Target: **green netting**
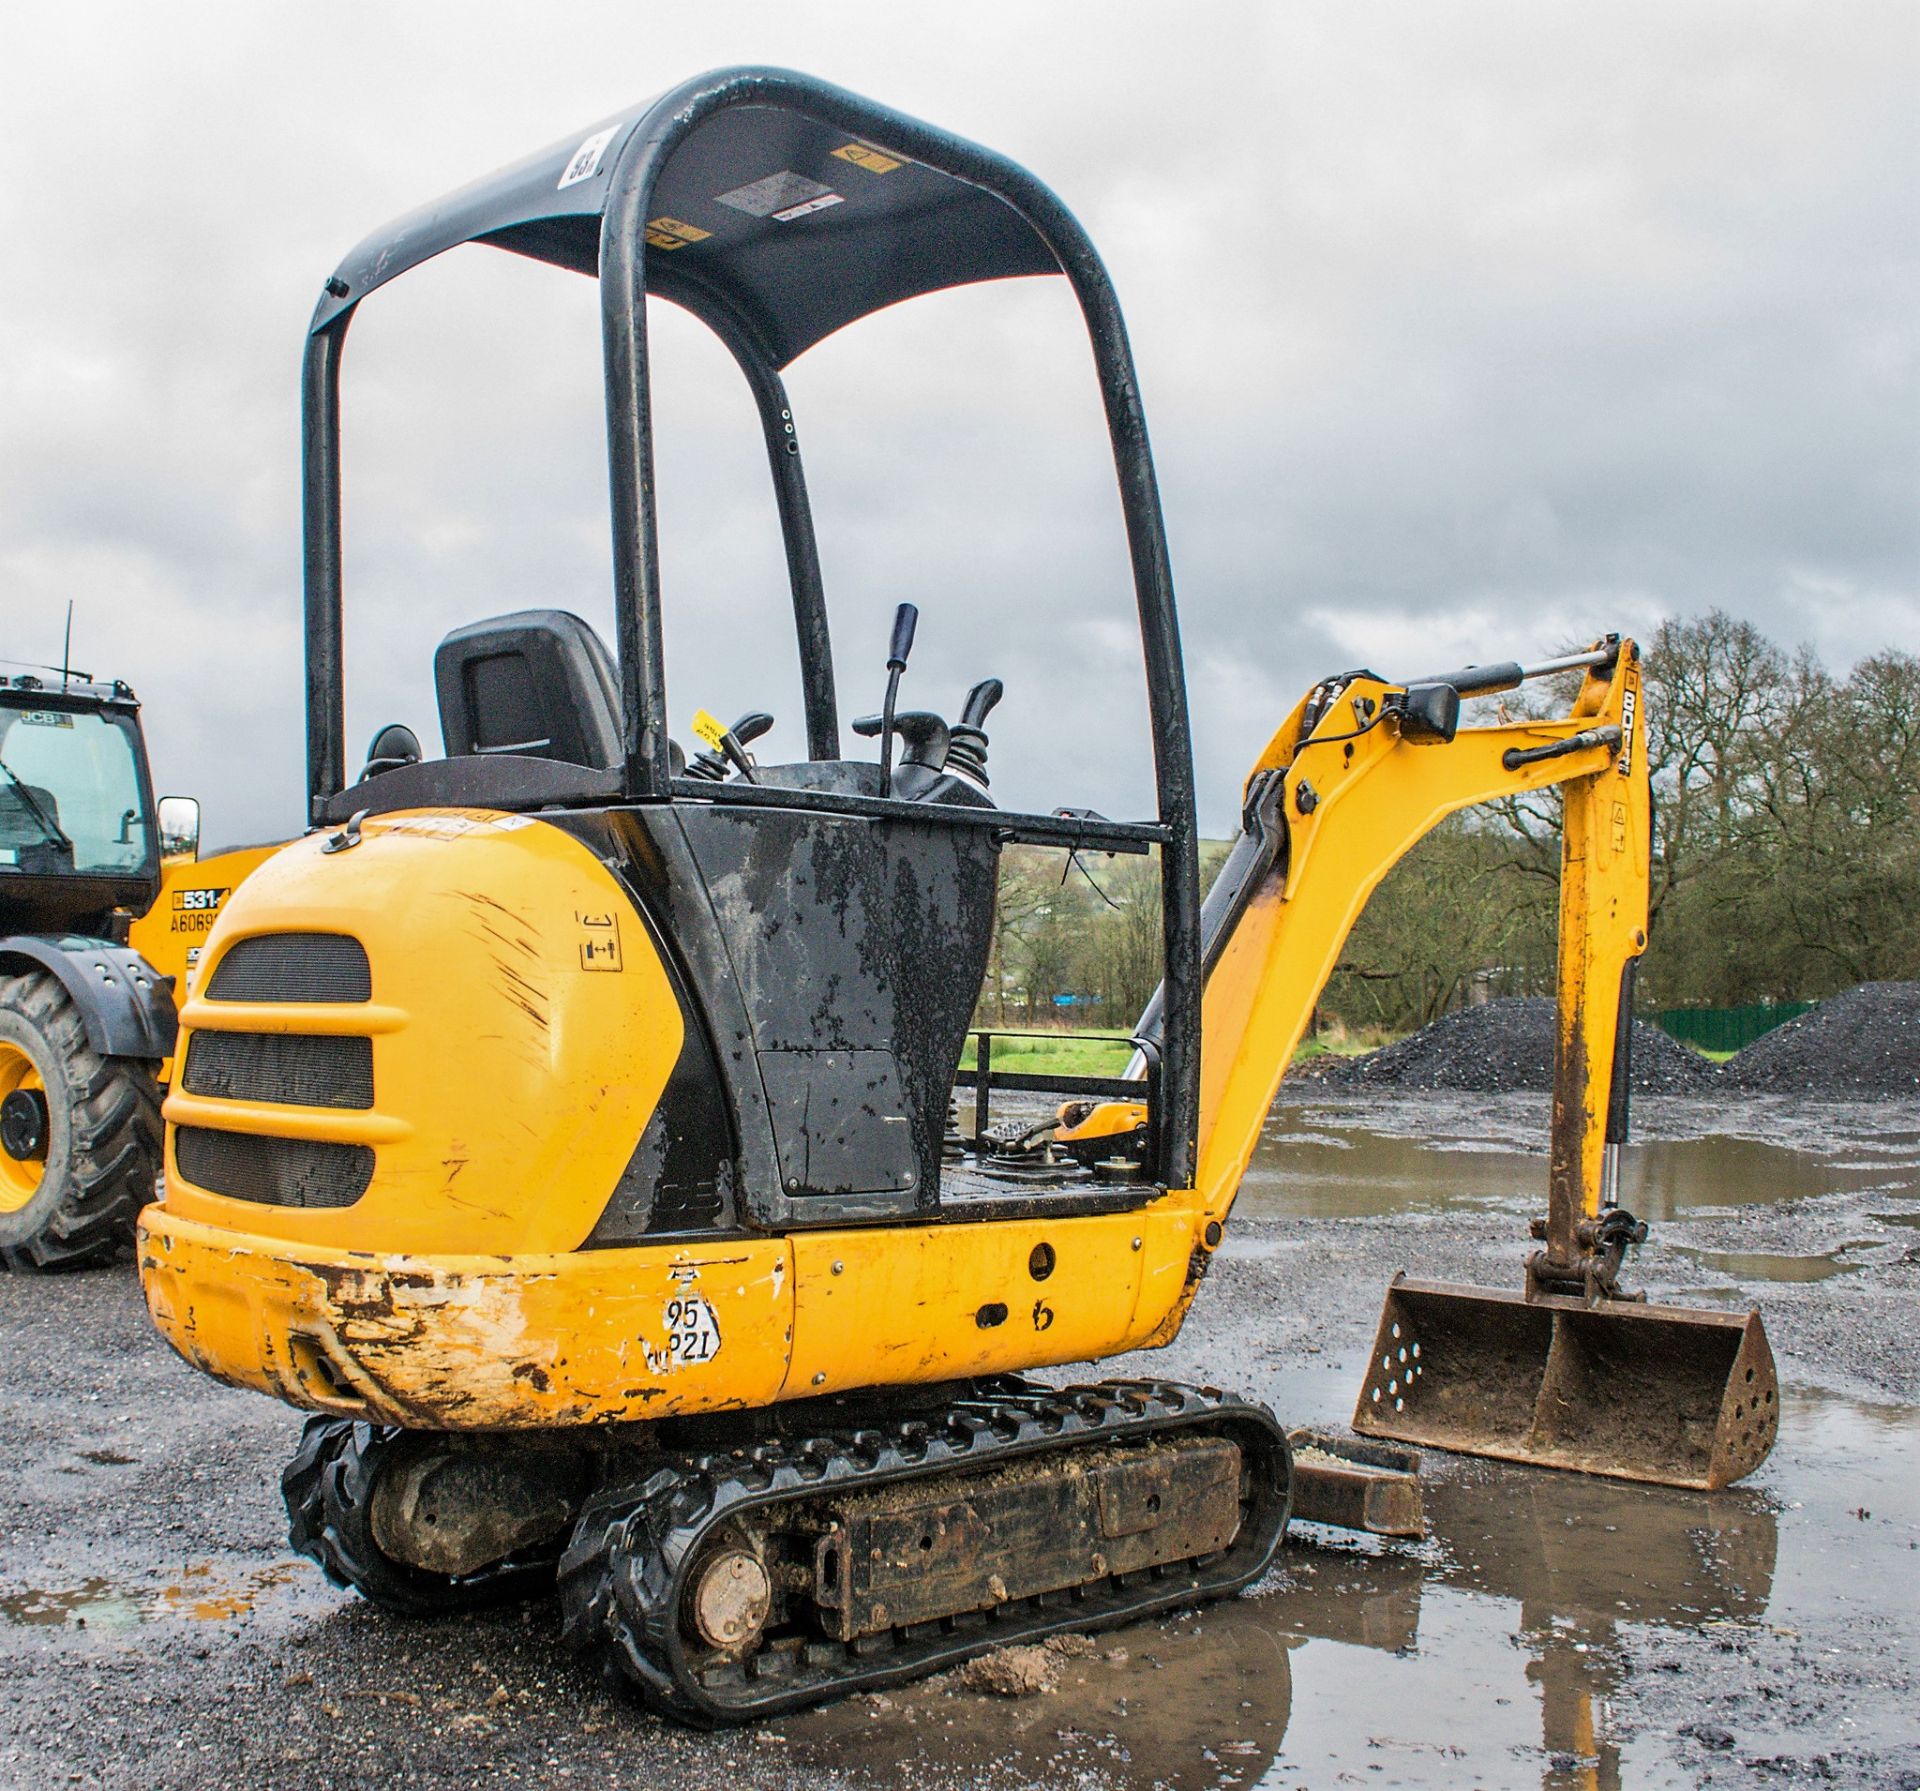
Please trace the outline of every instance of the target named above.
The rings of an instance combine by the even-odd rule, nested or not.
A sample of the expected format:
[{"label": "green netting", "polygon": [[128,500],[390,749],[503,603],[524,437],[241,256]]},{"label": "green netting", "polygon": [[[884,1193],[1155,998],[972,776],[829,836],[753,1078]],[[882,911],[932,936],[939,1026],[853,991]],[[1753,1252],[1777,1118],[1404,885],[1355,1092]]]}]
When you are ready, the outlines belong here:
[{"label": "green netting", "polygon": [[1708,1051],[1729,1052],[1741,1050],[1765,1033],[1810,1010],[1816,1004],[1809,1002],[1757,1003],[1733,1008],[1681,1008],[1658,1011],[1652,1017],[1657,1025],[1675,1039]]}]

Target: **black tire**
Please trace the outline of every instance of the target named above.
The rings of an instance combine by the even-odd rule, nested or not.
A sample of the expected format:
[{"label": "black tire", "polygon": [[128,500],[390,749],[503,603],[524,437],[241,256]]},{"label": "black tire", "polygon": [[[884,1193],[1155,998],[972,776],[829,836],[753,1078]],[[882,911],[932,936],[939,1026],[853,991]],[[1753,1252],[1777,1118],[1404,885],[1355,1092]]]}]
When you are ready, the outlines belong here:
[{"label": "black tire", "polygon": [[21,1207],[0,1211],[0,1264],[15,1271],[56,1272],[106,1264],[132,1243],[137,1213],[155,1196],[163,1157],[163,1130],[156,1062],[99,1055],[89,1044],[79,1012],[59,980],[44,969],[0,978],[0,1060],[30,1060],[43,1089],[46,1107],[46,1145],[37,1188]]},{"label": "black tire", "polygon": [[408,1432],[339,1417],[315,1416],[306,1421],[297,1453],[281,1477],[292,1547],[318,1564],[332,1583],[355,1591],[388,1612],[411,1617],[427,1617],[483,1608],[550,1593],[555,1575],[552,1549],[513,1556],[470,1575],[454,1577],[420,1569],[386,1555],[372,1533],[371,1503],[383,1462]]}]

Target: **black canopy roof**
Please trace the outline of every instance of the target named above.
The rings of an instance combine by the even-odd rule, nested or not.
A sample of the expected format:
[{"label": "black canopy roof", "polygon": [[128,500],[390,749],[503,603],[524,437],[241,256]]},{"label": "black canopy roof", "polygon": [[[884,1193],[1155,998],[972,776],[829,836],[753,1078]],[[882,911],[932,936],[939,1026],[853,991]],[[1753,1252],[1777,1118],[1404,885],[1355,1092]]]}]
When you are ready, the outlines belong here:
[{"label": "black canopy roof", "polygon": [[[323,329],[377,286],[453,246],[481,241],[589,274],[601,270],[603,227],[623,155],[648,162],[639,190],[646,288],[691,310],[725,334],[744,333],[776,368],[851,321],[913,295],[978,281],[1060,271],[1058,260],[1031,224],[995,193],[918,161],[912,150],[930,127],[859,101],[865,125],[878,115],[886,128],[855,134],[822,117],[839,91],[777,69],[737,69],[705,75],[409,214],[360,243],[329,280],[311,327]],[[969,156],[1001,168],[1001,157],[940,133],[941,160],[949,167]],[[704,115],[683,135],[677,125],[696,94]]]},{"label": "black canopy roof", "polygon": [[[673,775],[667,716],[645,297],[657,292],[698,314],[722,337],[753,391],[774,473],[799,638],[811,757],[839,758],[830,632],[798,442],[779,369],[849,321],[918,294],[991,279],[1057,272],[1066,276],[1086,323],[1113,452],[1142,633],[1160,815],[1153,824],[1080,823],[1160,844],[1166,1019],[1159,1062],[1165,1097],[1155,1174],[1171,1185],[1190,1186],[1198,1117],[1201,954],[1192,753],[1171,571],[1141,396],[1116,295],[1086,232],[1048,188],[1006,157],[831,85],[781,69],[741,68],[712,72],[402,219],[356,248],[325,286],[303,355],[303,446],[309,798],[314,821],[327,822],[346,795],[339,372],[348,323],[361,298],[396,275],[462,242],[484,242],[599,276],[623,760],[618,787],[627,801],[713,800],[711,786],[685,791]],[[1030,816],[1006,837],[1058,838],[1058,822]],[[809,800],[830,808],[868,800],[819,792]]]}]

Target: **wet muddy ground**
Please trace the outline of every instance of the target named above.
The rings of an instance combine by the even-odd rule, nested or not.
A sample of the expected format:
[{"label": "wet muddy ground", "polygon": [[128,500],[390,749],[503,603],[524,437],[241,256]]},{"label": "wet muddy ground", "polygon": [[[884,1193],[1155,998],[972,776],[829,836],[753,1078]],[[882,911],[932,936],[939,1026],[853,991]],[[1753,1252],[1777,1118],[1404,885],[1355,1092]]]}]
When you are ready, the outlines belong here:
[{"label": "wet muddy ground", "polygon": [[[1633,1277],[1663,1298],[1764,1310],[1786,1389],[1779,1448],[1746,1486],[1708,1497],[1428,1456],[1431,1540],[1416,1546],[1300,1534],[1257,1594],[1177,1619],[1114,1632],[1036,1663],[1050,1689],[1011,1699],[941,1680],[716,1738],[663,1727],[560,1654],[548,1607],[425,1625],[384,1618],[287,1555],[276,1481],[300,1420],[267,1400],[217,1387],[175,1361],[148,1329],[130,1270],[46,1282],[0,1278],[0,1785],[312,1787],[508,1783],[685,1788],[983,1786],[1780,1786],[1920,1786],[1920,1107],[1641,1101],[1623,1197],[1658,1228]],[[1288,1422],[1337,1427],[1350,1411],[1387,1274],[1395,1270],[1516,1287],[1544,1177],[1544,1098],[1428,1095],[1413,1101],[1313,1098],[1276,1108],[1220,1260],[1174,1348],[1106,1367],[1202,1379],[1264,1397]]]}]

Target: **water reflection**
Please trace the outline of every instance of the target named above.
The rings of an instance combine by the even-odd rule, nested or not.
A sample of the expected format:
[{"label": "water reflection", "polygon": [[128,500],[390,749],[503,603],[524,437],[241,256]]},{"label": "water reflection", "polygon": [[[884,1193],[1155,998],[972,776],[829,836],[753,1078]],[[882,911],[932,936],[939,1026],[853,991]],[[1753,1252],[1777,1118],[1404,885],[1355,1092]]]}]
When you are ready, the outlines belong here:
[{"label": "water reflection", "polygon": [[[1413,1100],[1300,1095],[1273,1108],[1241,1189],[1237,1210],[1254,1217],[1338,1218],[1545,1202],[1548,1102],[1542,1095],[1474,1096],[1439,1093]],[[1635,1103],[1636,1142],[1628,1147],[1622,1171],[1622,1202],[1639,1216],[1656,1222],[1700,1209],[1776,1202],[1873,1189],[1920,1195],[1920,1105],[1893,1102],[1784,1106],[1753,1100],[1736,1107],[1694,1099],[1649,1096]]]},{"label": "water reflection", "polygon": [[73,1586],[30,1588],[0,1596],[0,1623],[35,1628],[120,1629],[148,1621],[181,1617],[207,1622],[229,1622],[250,1613],[263,1598],[297,1582],[308,1582],[315,1576],[306,1562],[288,1560],[250,1570],[235,1577],[224,1577],[209,1563],[187,1565],[176,1583],[132,1586],[101,1576],[88,1576]]},{"label": "water reflection", "polygon": [[1068,1661],[1052,1694],[1008,1702],[936,1682],[790,1719],[782,1740],[805,1762],[859,1769],[875,1784],[1058,1784],[1079,1770],[1101,1785],[1185,1789],[1323,1782],[1322,1766],[1358,1755],[1382,1766],[1392,1784],[1464,1783],[1493,1756],[1524,1759],[1544,1791],[1615,1791],[1624,1781],[1608,1703],[1618,1688],[1620,1625],[1694,1628],[1704,1622],[1760,1623],[1768,1611],[1778,1548],[1775,1517],[1762,1496],[1732,1492],[1703,1496],[1551,1472],[1429,1459],[1430,1541],[1415,1548],[1376,1546],[1332,1532],[1296,1532],[1268,1589],[1253,1597],[1098,1638],[1098,1652]]},{"label": "water reflection", "polygon": [[[1450,1463],[1427,1486],[1433,1565],[1396,1554],[1294,1547],[1283,1587],[1264,1601],[1273,1620],[1299,1634],[1404,1655],[1421,1649],[1421,1600],[1436,1588],[1462,1589],[1518,1607],[1517,1625],[1451,1622],[1444,1645],[1452,1653],[1441,1697],[1458,1698],[1458,1674],[1493,1665],[1516,1644],[1526,1653],[1525,1680],[1539,1692],[1540,1783],[1548,1791],[1611,1791],[1622,1784],[1619,1743],[1609,1734],[1607,1702],[1618,1687],[1617,1631],[1621,1624],[1693,1627],[1704,1621],[1758,1622],[1766,1612],[1778,1552],[1775,1518],[1760,1496],[1733,1492],[1704,1496],[1533,1470]],[[1394,1700],[1400,1729],[1426,1736],[1446,1736],[1454,1726],[1445,1708],[1420,1709],[1404,1692]]]}]

